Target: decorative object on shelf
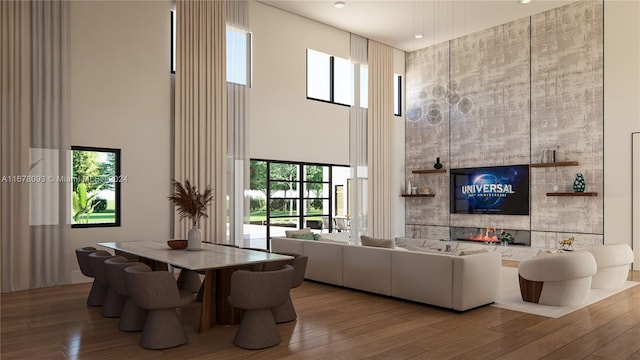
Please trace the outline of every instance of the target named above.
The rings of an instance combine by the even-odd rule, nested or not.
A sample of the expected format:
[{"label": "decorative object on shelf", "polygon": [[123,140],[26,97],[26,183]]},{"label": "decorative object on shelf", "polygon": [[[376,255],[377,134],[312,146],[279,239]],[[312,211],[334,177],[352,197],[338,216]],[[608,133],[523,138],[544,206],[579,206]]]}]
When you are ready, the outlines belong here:
[{"label": "decorative object on shelf", "polygon": [[560,145],[557,145],[555,152],[555,161],[558,162],[564,162],[565,160],[565,153],[563,149],[561,149]]},{"label": "decorative object on shelf", "polygon": [[434,168],[437,169],[441,169],[443,166],[440,161],[440,159],[441,158],[437,157],[437,160],[435,164],[434,163]]},{"label": "decorative object on shelf", "polygon": [[430,189],[427,187],[423,187],[421,190],[421,194],[428,194],[430,193]]},{"label": "decorative object on shelf", "polygon": [[558,192],[559,190],[559,189],[558,185],[554,185],[553,188],[553,192]]},{"label": "decorative object on shelf", "polygon": [[198,192],[196,186],[192,186],[187,179],[184,186],[173,178],[172,183],[175,192],[167,198],[176,206],[181,220],[188,217],[191,220],[192,226],[188,233],[188,250],[199,250],[201,247],[202,234],[200,230],[196,225],[201,217],[208,217],[207,212],[207,207],[213,199],[212,189],[208,185],[203,193]]},{"label": "decorative object on shelf", "polygon": [[406,190],[406,194],[412,194],[412,185],[410,181],[407,181]]},{"label": "decorative object on shelf", "polygon": [[506,245],[514,243],[515,240],[512,234],[509,233],[504,231],[501,231],[499,238],[499,240],[503,246],[508,246]]},{"label": "decorative object on shelf", "polygon": [[418,194],[417,187],[418,186],[414,186],[413,188],[412,186],[412,194]]},{"label": "decorative object on shelf", "polygon": [[574,192],[584,192],[586,187],[584,178],[583,174],[579,173],[577,173],[575,179],[573,183],[573,188]]},{"label": "decorative object on shelf", "polygon": [[570,251],[574,250],[573,246],[574,240],[575,242],[574,237],[569,237],[568,239],[562,240],[559,243],[562,250]]},{"label": "decorative object on shelf", "polygon": [[544,149],[542,153],[542,157],[541,162],[544,163],[553,163],[556,161],[555,156],[555,150]]}]

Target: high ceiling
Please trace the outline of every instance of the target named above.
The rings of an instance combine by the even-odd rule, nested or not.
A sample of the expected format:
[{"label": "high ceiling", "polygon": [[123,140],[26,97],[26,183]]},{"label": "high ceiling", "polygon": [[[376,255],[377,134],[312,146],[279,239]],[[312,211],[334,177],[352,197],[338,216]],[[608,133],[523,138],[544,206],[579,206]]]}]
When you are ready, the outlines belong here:
[{"label": "high ceiling", "polygon": [[[264,0],[260,2],[366,37],[405,51],[411,51],[422,48],[454,38],[505,23],[567,4],[576,1],[544,0],[533,0],[528,4],[522,4],[517,0],[497,0],[493,1],[473,0],[418,0],[414,1],[394,0],[344,0],[346,5],[343,9],[334,7],[335,0]],[[416,32],[424,35],[422,39],[415,39]]]}]

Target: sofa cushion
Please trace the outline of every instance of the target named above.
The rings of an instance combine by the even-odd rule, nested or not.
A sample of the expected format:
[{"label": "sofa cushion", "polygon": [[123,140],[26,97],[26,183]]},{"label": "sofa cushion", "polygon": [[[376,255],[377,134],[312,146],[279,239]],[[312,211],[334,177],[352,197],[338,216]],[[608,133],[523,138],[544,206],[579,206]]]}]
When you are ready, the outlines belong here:
[{"label": "sofa cushion", "polygon": [[307,240],[316,240],[314,234],[309,232],[310,233],[294,233],[292,236],[292,238],[296,239]]},{"label": "sofa cushion", "polygon": [[386,248],[391,248],[391,249],[395,248],[395,244],[394,240],[390,239],[383,239],[373,238],[365,235],[361,235],[361,242],[363,246],[381,247]]},{"label": "sofa cushion", "polygon": [[293,235],[296,234],[306,234],[311,233],[311,229],[309,227],[298,230],[286,230],[285,233],[286,237],[289,238],[294,238]]}]

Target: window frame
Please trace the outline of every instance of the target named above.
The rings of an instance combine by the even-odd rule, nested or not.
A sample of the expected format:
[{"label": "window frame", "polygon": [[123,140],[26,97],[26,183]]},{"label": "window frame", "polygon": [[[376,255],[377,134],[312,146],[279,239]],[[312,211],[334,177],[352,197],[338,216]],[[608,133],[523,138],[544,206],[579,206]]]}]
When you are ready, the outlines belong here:
[{"label": "window frame", "polygon": [[[121,174],[121,149],[85,146],[80,146],[72,145],[70,154],[71,156],[71,171],[70,178],[73,178],[73,151],[99,152],[106,153],[114,153],[115,157],[115,162],[114,177],[113,181],[114,185],[114,203],[115,219],[113,223],[73,223],[73,209],[72,198],[68,209],[71,210],[72,215],[70,220],[71,224],[71,228],[91,228],[114,227],[121,227],[121,183],[129,180]],[[71,188],[69,193],[73,195],[73,180],[70,184]]]}]

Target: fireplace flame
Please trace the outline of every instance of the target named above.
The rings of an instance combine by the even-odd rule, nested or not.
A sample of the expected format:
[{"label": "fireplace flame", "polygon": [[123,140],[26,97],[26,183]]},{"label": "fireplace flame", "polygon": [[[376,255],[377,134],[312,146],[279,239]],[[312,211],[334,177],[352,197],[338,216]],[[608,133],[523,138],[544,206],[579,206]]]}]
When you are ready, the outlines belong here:
[{"label": "fireplace flame", "polygon": [[[469,240],[475,241],[490,242],[495,243],[499,242],[497,235],[496,227],[491,228],[487,226],[485,229],[479,228],[479,232],[475,235],[470,237]],[[502,228],[501,231],[502,233]]]}]

